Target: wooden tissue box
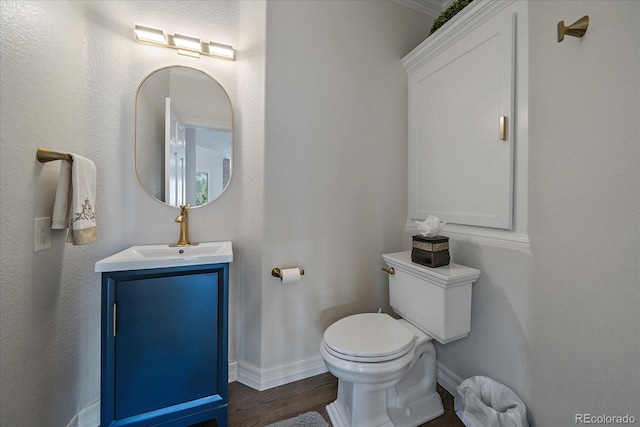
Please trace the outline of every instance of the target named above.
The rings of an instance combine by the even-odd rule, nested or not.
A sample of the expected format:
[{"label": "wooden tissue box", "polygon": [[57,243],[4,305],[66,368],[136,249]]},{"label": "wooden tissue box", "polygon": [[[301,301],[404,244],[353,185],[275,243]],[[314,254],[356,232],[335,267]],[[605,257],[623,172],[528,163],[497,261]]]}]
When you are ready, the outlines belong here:
[{"label": "wooden tissue box", "polygon": [[449,246],[449,238],[444,236],[434,236],[428,237],[420,235],[413,236],[411,258],[412,262],[434,268],[436,267],[448,265],[450,261]]}]

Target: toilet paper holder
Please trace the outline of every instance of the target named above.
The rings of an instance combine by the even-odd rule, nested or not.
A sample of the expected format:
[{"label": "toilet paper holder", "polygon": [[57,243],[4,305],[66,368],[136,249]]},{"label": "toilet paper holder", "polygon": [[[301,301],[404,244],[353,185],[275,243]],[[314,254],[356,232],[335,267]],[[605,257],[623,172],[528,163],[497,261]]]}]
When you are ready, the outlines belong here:
[{"label": "toilet paper holder", "polygon": [[[271,274],[273,277],[277,277],[281,279],[282,279],[282,274],[281,269],[276,267],[272,269]],[[301,277],[303,274],[304,276],[304,270],[299,268]]]}]

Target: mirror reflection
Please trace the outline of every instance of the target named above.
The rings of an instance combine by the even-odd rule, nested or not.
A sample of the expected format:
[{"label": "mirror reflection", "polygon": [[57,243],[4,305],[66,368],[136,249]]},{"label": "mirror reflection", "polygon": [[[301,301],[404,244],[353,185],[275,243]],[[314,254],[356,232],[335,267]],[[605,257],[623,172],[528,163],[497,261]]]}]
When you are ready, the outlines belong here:
[{"label": "mirror reflection", "polygon": [[189,204],[193,207],[204,205],[217,199],[225,190],[231,178],[233,147],[232,110],[230,100],[224,88],[214,79],[201,71],[186,67],[175,66],[157,70],[145,78],[138,88],[136,100],[135,147],[135,169],[139,180],[148,193],[160,201],[173,206]]}]

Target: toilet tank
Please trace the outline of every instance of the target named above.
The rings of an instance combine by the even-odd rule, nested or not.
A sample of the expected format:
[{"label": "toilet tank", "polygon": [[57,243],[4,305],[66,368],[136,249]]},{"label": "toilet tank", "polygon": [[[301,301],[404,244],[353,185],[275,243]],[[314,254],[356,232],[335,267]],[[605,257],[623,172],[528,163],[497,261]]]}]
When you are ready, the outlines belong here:
[{"label": "toilet tank", "polygon": [[480,271],[475,269],[452,263],[446,266],[431,268],[411,262],[411,251],[388,254],[383,254],[383,258],[387,265],[394,268],[394,274],[389,274],[389,288],[390,304],[394,311],[441,343],[446,343],[467,336],[470,330],[472,283],[479,277]]}]

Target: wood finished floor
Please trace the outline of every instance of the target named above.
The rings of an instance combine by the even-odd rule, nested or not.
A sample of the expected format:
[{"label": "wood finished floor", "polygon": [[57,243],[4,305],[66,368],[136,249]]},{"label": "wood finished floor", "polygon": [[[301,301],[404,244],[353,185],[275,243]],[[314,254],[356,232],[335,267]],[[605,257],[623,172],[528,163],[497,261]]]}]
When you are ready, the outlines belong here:
[{"label": "wood finished floor", "polygon": [[[263,427],[269,424],[296,416],[309,411],[315,411],[321,414],[330,426],[331,424],[325,406],[335,400],[337,393],[337,379],[329,373],[319,375],[271,389],[259,392],[237,382],[229,384],[228,427]],[[453,397],[438,384],[438,391],[442,398],[445,413],[441,416],[419,427],[459,427],[464,425],[454,413],[453,404]],[[195,425],[199,427],[216,427],[215,420]]]}]

